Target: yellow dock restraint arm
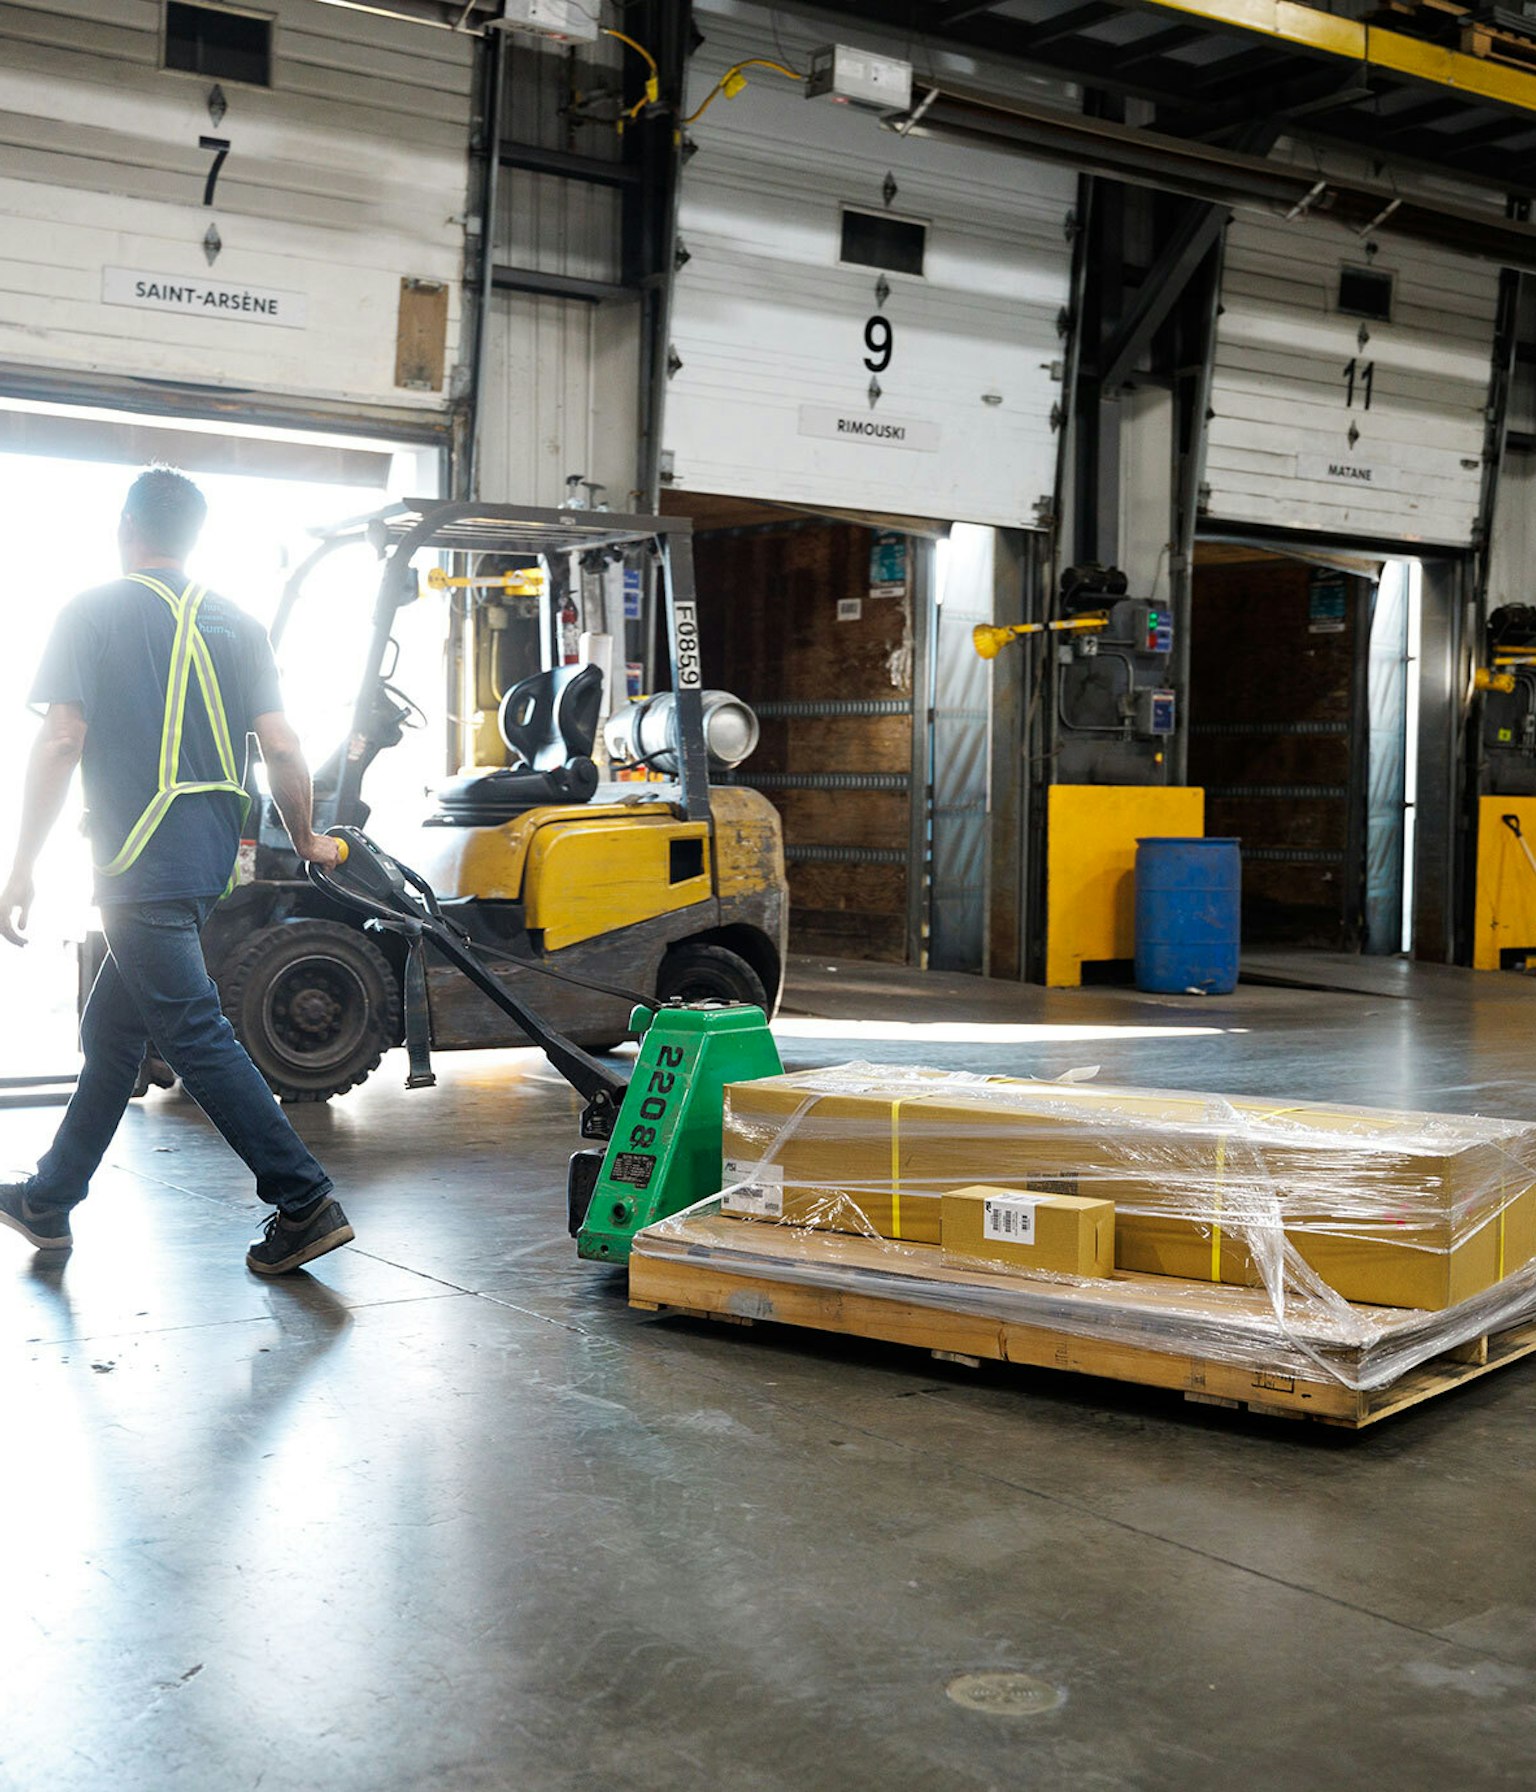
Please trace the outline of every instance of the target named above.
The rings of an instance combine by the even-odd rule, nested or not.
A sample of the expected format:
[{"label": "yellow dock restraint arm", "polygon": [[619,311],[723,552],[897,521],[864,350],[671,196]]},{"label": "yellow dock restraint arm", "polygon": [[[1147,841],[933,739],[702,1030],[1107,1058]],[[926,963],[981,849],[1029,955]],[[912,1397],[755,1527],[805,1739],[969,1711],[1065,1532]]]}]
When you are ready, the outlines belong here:
[{"label": "yellow dock restraint arm", "polygon": [[[96,867],[102,877],[122,876],[136,863],[178,798],[189,794],[224,793],[238,796],[242,803],[242,826],[250,798],[239,778],[227,718],[209,648],[196,626],[198,610],[207,594],[206,587],[189,582],[178,597],[164,583],[145,574],[134,574],[129,577],[162,598],[176,620],[162,726],[157,791],[130,830],[118,854],[107,864]],[[186,704],[194,670],[209,719],[223,778],[209,781],[182,781],[179,776]]]}]

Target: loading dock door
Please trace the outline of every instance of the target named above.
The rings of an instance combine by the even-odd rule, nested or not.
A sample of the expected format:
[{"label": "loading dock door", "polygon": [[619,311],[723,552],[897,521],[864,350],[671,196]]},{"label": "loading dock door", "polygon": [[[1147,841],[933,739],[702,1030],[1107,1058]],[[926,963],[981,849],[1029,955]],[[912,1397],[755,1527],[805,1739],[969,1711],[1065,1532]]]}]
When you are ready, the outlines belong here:
[{"label": "loading dock door", "polygon": [[1468,545],[1477,529],[1499,272],[1488,264],[1386,235],[1368,239],[1325,219],[1271,220],[1242,215],[1233,220],[1227,236],[1205,473],[1207,520],[1363,538]]},{"label": "loading dock door", "polygon": [[474,37],[308,0],[267,0],[260,13],[273,18],[270,88],[161,68],[161,6],[141,0],[84,8],[65,0],[0,7],[0,365],[56,377],[55,395],[78,393],[99,377],[376,406],[441,419],[458,348]]},{"label": "loading dock door", "polygon": [[[1065,352],[1057,323],[1069,299],[1070,244],[1064,227],[1076,184],[1069,173],[957,146],[896,137],[869,114],[805,96],[800,83],[754,68],[745,93],[716,101],[688,133],[698,147],[683,173],[679,227],[686,259],[676,278],[672,329],[675,369],[668,391],[664,436],[675,488],[870,511],[1034,527],[1055,486],[1056,438],[1051,424]],[[728,66],[775,43],[801,69],[825,34],[783,15],[743,6],[719,13],[696,9],[705,42],[693,61],[687,92],[696,108]]]}]

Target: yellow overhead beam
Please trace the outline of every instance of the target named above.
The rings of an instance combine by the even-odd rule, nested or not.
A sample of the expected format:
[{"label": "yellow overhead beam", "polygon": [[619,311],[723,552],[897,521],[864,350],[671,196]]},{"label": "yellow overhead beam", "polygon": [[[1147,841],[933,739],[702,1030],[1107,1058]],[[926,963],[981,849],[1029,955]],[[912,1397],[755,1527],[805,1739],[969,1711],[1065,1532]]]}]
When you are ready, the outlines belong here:
[{"label": "yellow overhead beam", "polygon": [[1536,74],[1504,63],[1440,47],[1403,34],[1330,14],[1289,0],[1143,0],[1155,10],[1199,19],[1215,28],[1241,31],[1267,37],[1280,44],[1329,55],[1515,109],[1536,112]]}]

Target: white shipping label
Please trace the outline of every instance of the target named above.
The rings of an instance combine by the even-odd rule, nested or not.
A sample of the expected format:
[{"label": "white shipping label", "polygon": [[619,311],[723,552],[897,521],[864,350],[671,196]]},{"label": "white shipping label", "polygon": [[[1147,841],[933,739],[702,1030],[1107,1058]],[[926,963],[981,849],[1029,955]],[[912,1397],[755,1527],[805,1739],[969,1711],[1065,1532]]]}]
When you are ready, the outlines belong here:
[{"label": "white shipping label", "polygon": [[783,1165],[775,1163],[757,1163],[726,1159],[723,1165],[724,1193],[721,1206],[725,1212],[776,1218],[783,1216]]},{"label": "white shipping label", "polygon": [[984,1198],[983,1237],[988,1240],[1003,1241],[1030,1246],[1035,1243],[1035,1216],[1038,1202],[1030,1196],[1017,1195]]}]

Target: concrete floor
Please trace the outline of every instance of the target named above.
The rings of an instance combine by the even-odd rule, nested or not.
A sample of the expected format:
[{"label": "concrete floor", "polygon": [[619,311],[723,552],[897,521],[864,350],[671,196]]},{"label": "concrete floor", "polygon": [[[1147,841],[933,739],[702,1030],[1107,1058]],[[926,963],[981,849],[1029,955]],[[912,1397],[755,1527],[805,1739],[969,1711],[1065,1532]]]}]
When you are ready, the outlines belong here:
[{"label": "concrete floor", "polygon": [[[240,1259],[256,1213],[240,1168],[180,1096],[153,1095],[127,1121],[61,1269],[0,1233],[0,1513],[0,1786],[20,1792],[340,1792],[720,1788],[750,1792],[1055,1789],[1528,1787],[1536,1730],[1536,1366],[1519,1366],[1358,1438],[1187,1408],[1171,1397],[1040,1373],[955,1370],[898,1350],[631,1315],[617,1275],[576,1265],[564,1231],[562,1180],[577,1104],[541,1061],[526,1053],[440,1059],[439,1089],[405,1096],[397,1063],[353,1097],[296,1118],[337,1177],[359,1244],[280,1286],[249,1277]],[[1402,969],[1361,995],[1256,987],[1213,1001],[1026,988],[805,962],[792,979],[781,1046],[792,1065],[862,1058],[1048,1074],[1090,1062],[1129,1082],[1530,1115],[1536,990],[1519,978]],[[1034,1717],[964,1709],[945,1695],[956,1676],[997,1670],[1036,1676],[1061,1702]],[[57,1109],[0,1105],[0,1168],[27,1164],[49,1137]]]}]

